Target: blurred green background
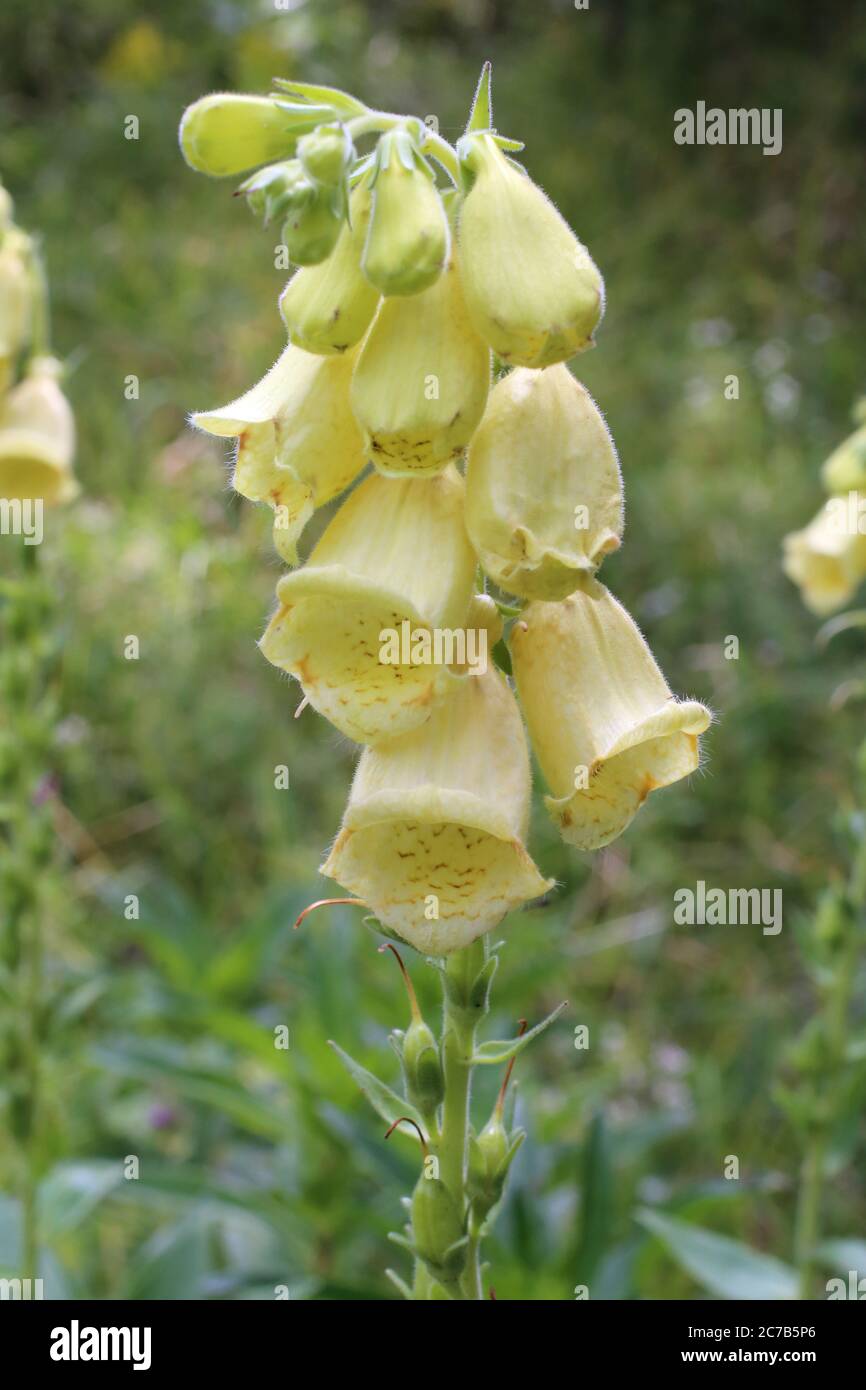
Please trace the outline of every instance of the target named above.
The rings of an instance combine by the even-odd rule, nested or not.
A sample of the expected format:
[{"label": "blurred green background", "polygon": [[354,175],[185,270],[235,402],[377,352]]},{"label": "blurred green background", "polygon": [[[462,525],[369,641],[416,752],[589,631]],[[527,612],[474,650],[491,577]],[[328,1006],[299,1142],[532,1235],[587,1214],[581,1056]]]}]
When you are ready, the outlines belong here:
[{"label": "blurred green background", "polygon": [[[42,557],[63,600],[61,841],[67,869],[57,885],[50,960],[75,1022],[63,1047],[46,1047],[48,1115],[43,1196],[50,1292],[80,1298],[270,1298],[281,1283],[297,1298],[390,1298],[383,1267],[402,1258],[385,1243],[417,1164],[410,1139],[389,1142],[325,1042],[331,1037],[394,1082],[398,1069],[386,1033],[407,1020],[398,971],[351,911],[322,913],[292,934],[295,913],[328,887],[316,868],[341,816],[354,750],[309,710],[295,723],[296,695],[256,650],[278,574],[266,514],[229,493],[226,450],[186,430],[186,413],[229,401],[257,379],[283,348],[273,230],[257,227],[230,184],[195,176],[180,159],[175,133],[183,106],[211,89],[266,90],[274,74],[344,86],[375,106],[437,117],[446,139],[460,134],[482,60],[492,58],[498,129],[526,141],[525,162],[590,248],[607,281],[608,307],[596,350],[572,364],[604,410],[621,454],[626,486],[627,538],[604,577],[641,623],[674,690],[706,701],[718,713],[699,776],[652,799],[623,838],[592,858],[565,849],[537,805],[532,852],[561,885],[553,903],[509,920],[489,1036],[507,1036],[567,997],[570,1009],[517,1064],[519,1114],[529,1131],[489,1253],[498,1298],[567,1299],[581,1282],[598,1298],[692,1298],[697,1287],[633,1219],[636,1207],[651,1204],[788,1257],[798,1154],[773,1093],[785,1048],[812,1006],[796,938],[821,886],[845,867],[833,817],[851,798],[851,754],[862,734],[862,705],[831,712],[829,695],[863,663],[856,633],[818,653],[811,620],[779,568],[780,538],[819,508],[818,465],[849,428],[849,409],[864,387],[866,15],[847,4],[707,3],[700,6],[477,0],[292,0],[285,12],[269,2],[5,0],[0,21],[0,170],[24,227],[41,231],[52,286],[55,338],[79,424],[80,502],[50,522]],[[784,108],[784,152],[767,158],[756,147],[677,147],[672,113],[697,103]],[[714,887],[782,887],[785,928],[673,926],[673,891],[702,879]],[[864,1136],[853,1123],[826,1194],[825,1230],[846,1236],[865,1229]],[[410,960],[422,1001],[435,1008],[434,972]],[[0,1207],[2,1240],[15,1241],[16,1211],[9,1193]],[[477,1097],[481,1122],[500,1078],[490,1074]],[[140,1179],[123,1181],[120,1159],[139,1156]],[[275,765],[289,765],[291,790],[274,791]],[[740,1157],[740,1181],[723,1180],[725,1155]],[[589,1024],[590,1049],[574,1050],[573,1028]],[[139,636],[140,660],[124,660],[125,635]],[[140,896],[140,920],[124,919],[126,895]],[[277,1024],[289,1026],[291,1049],[273,1049]],[[739,400],[723,398],[727,374],[739,376]],[[139,117],[139,140],[123,138],[127,115]],[[140,378],[140,399],[124,398],[129,374]],[[739,659],[724,659],[727,636],[739,637]]]}]

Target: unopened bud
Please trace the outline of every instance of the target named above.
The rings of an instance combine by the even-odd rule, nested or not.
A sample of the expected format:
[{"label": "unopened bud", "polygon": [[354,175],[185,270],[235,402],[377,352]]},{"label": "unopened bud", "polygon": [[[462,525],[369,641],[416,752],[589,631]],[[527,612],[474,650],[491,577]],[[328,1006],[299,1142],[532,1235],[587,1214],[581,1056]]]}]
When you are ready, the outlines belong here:
[{"label": "unopened bud", "polygon": [[372,221],[362,263],[366,278],[385,296],[415,295],[428,288],[440,275],[448,259],[450,236],[446,213],[431,173],[406,132],[397,130],[383,135],[377,150]]},{"label": "unopened bud", "polygon": [[181,120],[179,139],[184,158],[193,169],[213,177],[230,176],[294,153],[296,136],[291,127],[291,117],[268,97],[219,93],[204,97],[187,108]]}]

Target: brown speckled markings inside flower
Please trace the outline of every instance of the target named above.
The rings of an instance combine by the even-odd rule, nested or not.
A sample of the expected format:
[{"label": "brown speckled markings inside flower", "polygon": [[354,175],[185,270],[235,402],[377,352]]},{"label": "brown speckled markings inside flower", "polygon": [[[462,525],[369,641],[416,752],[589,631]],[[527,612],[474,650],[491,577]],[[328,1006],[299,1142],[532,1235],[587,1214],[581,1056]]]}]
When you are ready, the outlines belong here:
[{"label": "brown speckled markings inside flower", "polygon": [[524,846],[530,801],[530,775],[525,736],[516,702],[503,676],[493,668],[484,675],[464,681],[421,729],[363,751],[340,833],[321,871],[363,899],[381,922],[419,950],[441,956],[461,948],[496,925],[511,910],[543,894],[553,883],[543,878]]}]

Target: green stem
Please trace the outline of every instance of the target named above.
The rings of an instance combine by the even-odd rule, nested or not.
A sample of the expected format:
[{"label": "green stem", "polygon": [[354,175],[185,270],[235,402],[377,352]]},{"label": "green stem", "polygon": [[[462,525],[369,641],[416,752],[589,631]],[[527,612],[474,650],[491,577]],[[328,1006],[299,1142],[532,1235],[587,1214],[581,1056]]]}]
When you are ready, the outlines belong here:
[{"label": "green stem", "polygon": [[823,1131],[811,1137],[803,1159],[795,1224],[795,1260],[799,1273],[799,1299],[808,1300],[811,1296],[815,1247],[818,1242],[820,1227],[820,1215],[825,1149],[825,1139]]},{"label": "green stem", "polygon": [[[347,123],[346,128],[352,138],[356,139],[368,134],[384,132],[398,128],[409,118],[388,112],[374,111],[354,118]],[[436,160],[448,173],[455,185],[459,185],[460,175],[459,163],[455,149],[437,133],[430,128],[426,128],[423,139],[422,150]]]}]

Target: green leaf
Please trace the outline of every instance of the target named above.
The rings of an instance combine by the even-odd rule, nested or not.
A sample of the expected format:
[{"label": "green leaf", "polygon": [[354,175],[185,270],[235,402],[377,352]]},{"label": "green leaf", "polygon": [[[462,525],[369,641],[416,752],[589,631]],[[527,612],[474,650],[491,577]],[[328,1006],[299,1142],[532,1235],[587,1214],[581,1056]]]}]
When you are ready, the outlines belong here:
[{"label": "green leaf", "polygon": [[855,628],[866,627],[866,610],[853,610],[836,616],[823,624],[816,634],[814,640],[819,647],[826,647],[833,638],[841,632]]},{"label": "green leaf", "polygon": [[636,1218],[649,1232],[660,1240],[678,1264],[683,1268],[706,1290],[721,1299],[741,1300],[790,1300],[798,1297],[798,1277],[796,1271],[775,1257],[758,1252],[740,1242],[658,1212],[644,1209],[636,1214]]},{"label": "green leaf", "polygon": [[276,78],[273,83],[278,89],[299,102],[331,107],[335,112],[348,116],[364,114],[370,109],[359,100],[344,91],[328,86],[295,82],[290,80]]},{"label": "green leaf", "polygon": [[861,1277],[866,1277],[866,1240],[855,1237],[844,1237],[829,1240],[821,1244],[815,1251],[816,1258],[829,1269],[837,1273],[847,1272],[853,1270]]},{"label": "green leaf", "polygon": [[329,1046],[333,1049],[353,1078],[372,1107],[388,1124],[392,1124],[401,1117],[405,1117],[415,1122],[425,1134],[424,1124],[419,1111],[413,1106],[351,1057],[334,1042],[329,1040]]},{"label": "green leaf", "polygon": [[489,130],[493,127],[491,82],[492,68],[490,61],[485,61],[482,68],[465,132]]},{"label": "green leaf", "polygon": [[550,1026],[567,1006],[568,1001],[564,1001],[540,1023],[521,1036],[508,1040],[492,1040],[482,1044],[477,1048],[472,1058],[472,1064],[497,1064],[508,1061]]},{"label": "green leaf", "polygon": [[590,1285],[607,1246],[613,1215],[613,1175],[609,1143],[603,1115],[600,1111],[593,1118],[583,1146],[580,1163],[580,1205],[581,1221],[579,1243],[572,1265],[577,1282]]}]

